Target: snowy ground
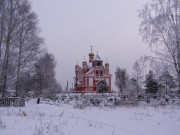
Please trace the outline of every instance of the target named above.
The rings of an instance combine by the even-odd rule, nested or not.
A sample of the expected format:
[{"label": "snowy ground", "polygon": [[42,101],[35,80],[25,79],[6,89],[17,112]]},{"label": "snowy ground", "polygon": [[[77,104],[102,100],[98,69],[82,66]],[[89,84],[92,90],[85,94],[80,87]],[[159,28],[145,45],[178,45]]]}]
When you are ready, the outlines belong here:
[{"label": "snowy ground", "polygon": [[58,106],[53,105],[41,104],[37,105],[35,100],[30,101],[32,102],[28,102],[24,108],[0,108],[0,135],[180,135],[180,107],[174,107],[170,106],[164,107],[147,107],[143,106],[139,107],[123,107],[109,108],[105,107],[101,108],[97,107],[88,107],[84,109],[74,109],[72,105],[66,105],[62,104]]}]

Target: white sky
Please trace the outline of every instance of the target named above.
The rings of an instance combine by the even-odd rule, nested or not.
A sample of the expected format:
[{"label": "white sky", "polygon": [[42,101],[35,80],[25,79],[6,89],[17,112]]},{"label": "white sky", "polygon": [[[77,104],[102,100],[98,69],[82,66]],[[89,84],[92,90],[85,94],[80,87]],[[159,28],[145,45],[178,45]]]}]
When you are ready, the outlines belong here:
[{"label": "white sky", "polygon": [[[135,61],[149,52],[148,45],[143,42],[139,34],[139,28],[140,20],[137,15],[138,15],[137,10],[142,8],[142,7],[146,2],[148,0],[31,0],[33,9],[37,13],[39,20],[39,25],[42,31],[41,35],[45,40],[46,47],[47,47],[49,52],[54,54],[57,62],[56,75],[57,80],[63,85],[63,89],[66,85],[66,82],[69,81],[69,85],[71,86],[73,82],[73,78],[75,75],[74,71],[74,67],[78,60],[80,65],[83,60],[85,55],[87,61],[89,60],[88,55],[90,51],[90,45],[93,45],[93,50],[96,55],[97,49],[99,56],[105,61],[107,57],[110,64],[110,71],[113,76],[112,81],[113,86],[115,81],[114,77],[114,73],[118,65],[121,68],[127,68],[129,74],[133,73],[132,72],[132,67]],[[116,89],[114,85],[112,89]]]}]

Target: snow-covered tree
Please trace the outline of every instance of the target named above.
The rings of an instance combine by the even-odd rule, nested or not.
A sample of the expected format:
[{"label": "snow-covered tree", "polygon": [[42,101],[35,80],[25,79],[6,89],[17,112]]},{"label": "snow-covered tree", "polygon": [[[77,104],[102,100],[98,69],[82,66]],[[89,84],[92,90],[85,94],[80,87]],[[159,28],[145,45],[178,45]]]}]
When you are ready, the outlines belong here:
[{"label": "snow-covered tree", "polygon": [[[138,61],[136,61],[133,66],[133,73],[132,74],[133,78],[132,79],[134,79],[134,83],[135,83],[136,87],[137,95],[139,94],[139,89],[140,89],[143,78],[143,69],[140,65]],[[131,80],[132,82],[133,80]]]},{"label": "snow-covered tree", "polygon": [[121,69],[118,67],[116,68],[115,77],[115,84],[119,90],[120,94],[121,92],[121,95],[127,86],[128,76],[126,69]]},{"label": "snow-covered tree", "polygon": [[166,72],[163,72],[162,77],[161,75],[159,79],[161,87],[165,88],[166,92],[167,95],[167,91],[171,89],[171,88],[175,88],[175,86],[176,86],[173,78],[168,71],[164,71]]},{"label": "snow-covered tree", "polygon": [[33,65],[37,60],[37,57],[40,53],[40,46],[43,42],[43,39],[40,38],[38,34],[39,34],[39,30],[37,24],[37,15],[33,12],[31,11],[31,7],[30,3],[26,0],[23,0],[22,2],[22,6],[20,10],[20,14],[19,21],[20,19],[20,24],[18,32],[17,40],[17,46],[16,44],[17,51],[15,52],[17,57],[15,58],[17,66],[16,73],[16,85],[15,83],[16,96],[18,96],[19,85],[21,85],[19,79],[21,72],[24,72],[32,68],[33,67],[29,65]]},{"label": "snow-covered tree", "polygon": [[169,64],[173,65],[173,70],[177,72],[176,73],[178,77],[179,88],[180,90],[180,1],[178,0],[150,0],[152,1],[144,5],[143,9],[139,10],[139,16],[142,20],[141,22],[139,31],[142,36],[143,40],[146,41],[154,52],[156,56],[154,57],[148,57],[158,59],[164,61]]},{"label": "snow-covered tree", "polygon": [[37,95],[41,95],[41,94],[45,96],[54,95],[56,93],[56,89],[58,86],[58,85],[55,78],[55,67],[56,63],[53,55],[49,53],[45,53],[39,60],[37,64],[36,62],[36,69],[35,73],[36,71],[35,77],[37,85],[36,94]]},{"label": "snow-covered tree", "polygon": [[149,94],[156,94],[159,88],[158,81],[157,81],[153,72],[153,71],[150,70],[149,72],[150,73],[146,75],[145,85],[146,89],[146,93]]},{"label": "snow-covered tree", "polygon": [[131,96],[135,97],[133,96],[137,95],[137,94],[136,87],[137,89],[136,85],[137,87],[136,83],[137,85],[136,80],[135,78],[131,78],[128,82],[128,88],[129,92],[128,92],[130,96]]},{"label": "snow-covered tree", "polygon": [[38,22],[37,15],[32,11],[31,4],[28,0],[0,0],[0,95],[4,96],[5,90],[9,89],[15,89],[16,91],[16,96],[20,95],[19,94],[19,88],[22,82],[20,81],[21,75],[22,74],[30,72],[31,67],[32,69],[34,64],[37,60],[40,48],[40,46],[43,42],[42,38],[40,38],[39,33]]}]

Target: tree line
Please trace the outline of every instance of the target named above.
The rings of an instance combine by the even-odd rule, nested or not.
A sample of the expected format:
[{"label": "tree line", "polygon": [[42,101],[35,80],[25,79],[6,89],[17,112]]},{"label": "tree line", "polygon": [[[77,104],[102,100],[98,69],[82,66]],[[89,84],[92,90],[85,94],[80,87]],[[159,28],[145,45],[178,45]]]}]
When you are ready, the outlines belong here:
[{"label": "tree line", "polygon": [[[142,37],[143,41],[147,43],[153,52],[153,56],[143,56],[140,60],[145,62],[149,61],[152,69],[145,77],[144,80],[140,68],[141,70],[141,63],[140,65],[136,62],[133,67],[134,71],[129,80],[126,70],[121,68],[117,68],[116,73],[116,85],[121,92],[129,86],[135,86],[138,94],[141,87],[144,86],[146,93],[156,94],[163,88],[166,92],[173,89],[180,94],[180,0],[151,0],[144,5],[143,8],[138,10],[138,16],[141,20],[140,26],[139,28],[139,32]],[[143,85],[139,84],[143,81]],[[130,81],[130,85],[126,85],[129,83]]]},{"label": "tree line", "polygon": [[25,96],[29,94],[29,93],[33,93],[37,96],[44,94],[44,95],[53,94],[60,89],[60,85],[57,82],[55,78],[55,73],[54,71],[56,63],[53,55],[47,52],[46,48],[44,46],[44,39],[40,35],[40,29],[38,25],[38,18],[36,14],[32,9],[31,4],[28,0],[0,0],[0,97],[4,97],[11,90],[15,91],[15,96]]},{"label": "tree line", "polygon": [[178,85],[176,79],[170,74],[168,70],[165,70],[158,74],[162,74],[160,76],[154,71],[153,70],[149,70],[149,71],[145,76],[144,73],[144,68],[140,62],[136,61],[133,66],[133,71],[130,75],[125,68],[121,68],[117,67],[116,69],[115,76],[115,84],[119,90],[119,91],[121,94],[122,95],[126,94],[132,96],[138,97],[139,95],[150,94],[148,95],[159,96],[164,96],[171,92],[178,92],[177,90]]}]

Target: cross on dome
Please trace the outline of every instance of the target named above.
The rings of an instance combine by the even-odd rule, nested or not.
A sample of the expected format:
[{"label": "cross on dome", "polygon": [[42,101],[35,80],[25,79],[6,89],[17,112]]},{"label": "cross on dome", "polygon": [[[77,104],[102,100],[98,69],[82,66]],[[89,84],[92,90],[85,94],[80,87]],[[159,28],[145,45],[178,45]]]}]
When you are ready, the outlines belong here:
[{"label": "cross on dome", "polygon": [[108,58],[106,58],[106,63],[108,63]]},{"label": "cross on dome", "polygon": [[91,46],[91,53],[92,51],[93,46],[91,44],[90,48]]}]

